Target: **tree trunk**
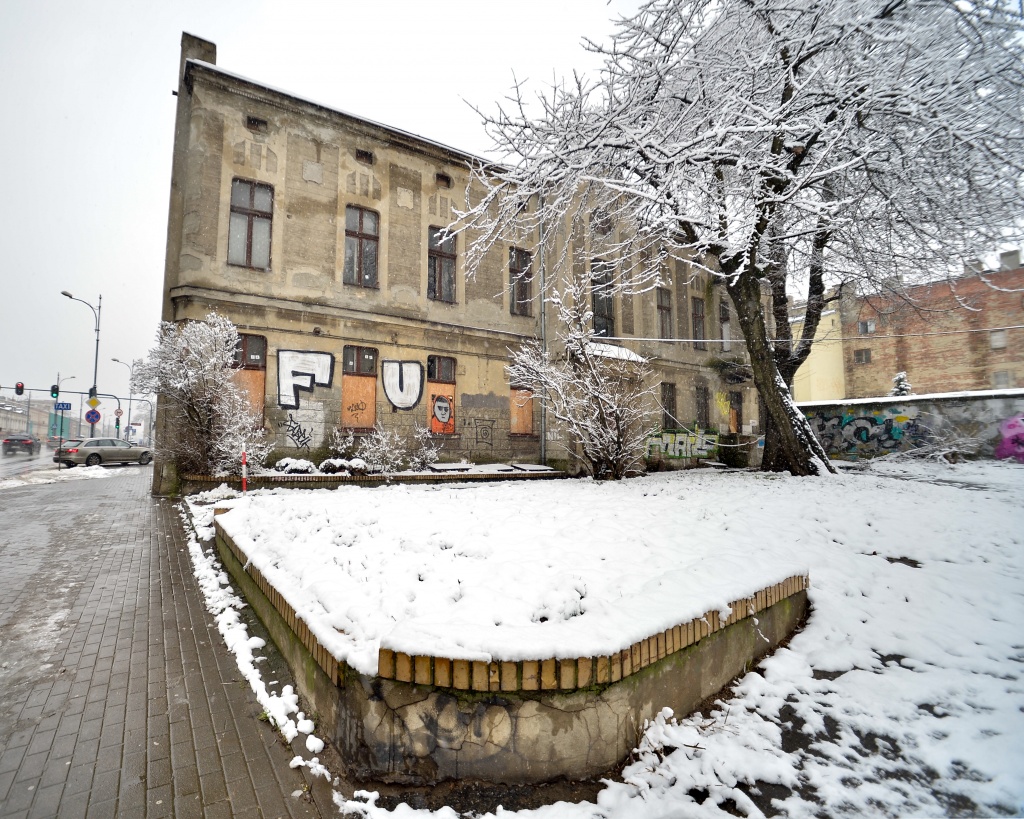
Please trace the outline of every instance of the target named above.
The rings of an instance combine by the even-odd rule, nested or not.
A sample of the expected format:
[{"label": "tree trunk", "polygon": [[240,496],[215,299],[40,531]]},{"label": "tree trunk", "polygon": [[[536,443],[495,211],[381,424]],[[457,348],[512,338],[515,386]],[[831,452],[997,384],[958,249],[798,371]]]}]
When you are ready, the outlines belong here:
[{"label": "tree trunk", "polygon": [[777,437],[777,455],[773,455],[773,471],[787,470],[798,476],[818,475],[824,472],[835,472],[805,417],[795,405],[785,379],[778,366],[768,339],[767,326],[761,304],[759,281],[753,273],[744,270],[726,287],[733,302],[750,357],[754,381],[770,418],[769,429],[774,426]]}]

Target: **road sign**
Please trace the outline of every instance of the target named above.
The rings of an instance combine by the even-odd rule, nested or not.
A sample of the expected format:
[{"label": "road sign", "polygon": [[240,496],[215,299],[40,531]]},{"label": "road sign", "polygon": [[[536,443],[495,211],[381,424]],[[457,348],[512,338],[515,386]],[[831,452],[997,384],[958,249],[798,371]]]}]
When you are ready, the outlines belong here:
[{"label": "road sign", "polygon": [[89,398],[86,402],[94,411],[101,403],[100,400],[94,396]]},{"label": "road sign", "polygon": [[71,402],[56,402],[54,405],[54,411],[60,412],[61,411],[71,411]]},{"label": "road sign", "polygon": [[85,421],[90,424],[96,424],[100,422],[101,418],[101,414],[95,409],[90,409],[85,415]]},{"label": "road sign", "polygon": [[114,411],[114,413],[115,417],[119,418],[123,416],[123,411],[119,408]]}]

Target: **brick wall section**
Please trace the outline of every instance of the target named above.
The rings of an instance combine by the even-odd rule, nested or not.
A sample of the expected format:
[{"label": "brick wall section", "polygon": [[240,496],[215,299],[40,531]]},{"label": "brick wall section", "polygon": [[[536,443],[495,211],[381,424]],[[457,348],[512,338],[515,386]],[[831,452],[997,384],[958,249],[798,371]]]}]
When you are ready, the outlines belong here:
[{"label": "brick wall section", "polygon": [[[1008,372],[1007,388],[1024,387],[1024,329],[1007,329],[1005,348],[993,349],[990,328],[1024,326],[1024,268],[964,277],[955,282],[955,295],[946,282],[909,288],[908,293],[914,304],[882,299],[855,298],[843,301],[842,322],[847,399],[889,395],[896,372],[906,372],[916,394],[996,389],[995,372]],[[859,321],[875,321],[875,334],[861,335],[858,331]],[[856,349],[871,350],[871,363],[856,363]]]},{"label": "brick wall section", "polygon": [[[708,611],[702,616],[667,629],[609,655],[590,657],[484,662],[423,655],[411,655],[382,647],[379,652],[378,677],[395,681],[477,692],[546,691],[567,691],[611,684],[630,676],[724,628],[733,625],[809,588],[809,578],[805,575],[792,577],[728,604],[732,611],[728,618],[722,619],[717,611]],[[215,517],[216,536],[234,555],[333,683],[338,684],[341,665],[319,641],[287,601],[249,561],[247,556],[224,531]]]}]

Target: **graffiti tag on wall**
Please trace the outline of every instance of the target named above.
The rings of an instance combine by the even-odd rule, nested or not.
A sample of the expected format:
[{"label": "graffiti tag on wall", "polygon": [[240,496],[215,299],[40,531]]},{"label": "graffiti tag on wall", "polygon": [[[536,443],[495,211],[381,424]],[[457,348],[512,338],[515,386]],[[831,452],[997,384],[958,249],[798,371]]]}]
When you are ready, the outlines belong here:
[{"label": "graffiti tag on wall", "polygon": [[923,443],[927,432],[918,422],[916,409],[909,411],[901,407],[892,407],[862,415],[855,415],[848,412],[837,415],[835,410],[816,410],[807,415],[811,428],[827,452],[831,454],[851,454],[860,451],[876,454],[919,446]]},{"label": "graffiti tag on wall", "polygon": [[690,432],[663,432],[659,435],[650,437],[647,441],[647,456],[652,457],[660,456],[664,458],[704,458],[713,456],[717,450],[719,438],[718,433]]},{"label": "graffiti tag on wall", "polygon": [[278,350],[278,384],[279,406],[288,409],[298,409],[300,405],[299,391],[312,393],[315,386],[331,387],[333,381],[334,363],[334,356],[328,353],[308,351]]},{"label": "graffiti tag on wall", "polygon": [[295,447],[309,450],[312,439],[312,428],[307,429],[299,421],[295,419],[292,413],[288,413],[288,420],[281,424],[282,428]]},{"label": "graffiti tag on wall", "polygon": [[421,400],[424,382],[423,375],[423,365],[417,361],[405,361],[383,360],[381,364],[382,368],[382,377],[385,395],[390,403],[398,409],[408,410],[417,406]]}]

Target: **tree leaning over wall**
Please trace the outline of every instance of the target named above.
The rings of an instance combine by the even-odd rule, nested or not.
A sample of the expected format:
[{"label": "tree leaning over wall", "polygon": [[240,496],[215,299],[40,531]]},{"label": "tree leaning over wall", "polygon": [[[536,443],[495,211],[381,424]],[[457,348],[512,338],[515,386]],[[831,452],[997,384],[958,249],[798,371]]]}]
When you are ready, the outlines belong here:
[{"label": "tree leaning over wall", "polygon": [[[553,237],[552,226],[566,226],[569,235],[594,228],[593,215],[632,226],[630,236],[616,238],[617,293],[640,292],[657,284],[666,267],[681,264],[719,281],[730,296],[751,360],[753,379],[767,411],[765,468],[805,475],[834,471],[791,396],[791,381],[810,350],[830,287],[842,285],[860,290],[896,292],[923,277],[956,276],[965,261],[1004,243],[1019,244],[1024,159],[1022,29],[1019,6],[1000,0],[961,3],[938,0],[652,0],[619,24],[610,45],[587,44],[606,61],[598,78],[558,86],[535,100],[518,88],[510,104],[485,120],[498,150],[511,158],[505,167],[480,167],[473,184],[479,192],[463,220],[476,237],[468,259],[475,263],[509,231]],[[808,296],[801,337],[790,335],[787,296],[805,288]],[[546,249],[550,267],[578,264],[569,242]],[[770,317],[763,307],[763,296],[770,296]]]},{"label": "tree leaning over wall", "polygon": [[158,331],[157,344],[135,370],[133,392],[155,392],[167,422],[157,433],[155,445],[158,458],[173,462],[179,474],[216,475],[241,473],[241,453],[245,448],[250,465],[261,465],[268,452],[262,420],[252,412],[245,390],[234,381],[239,341],[237,329],[227,318],[211,312],[204,321],[162,322]]}]

